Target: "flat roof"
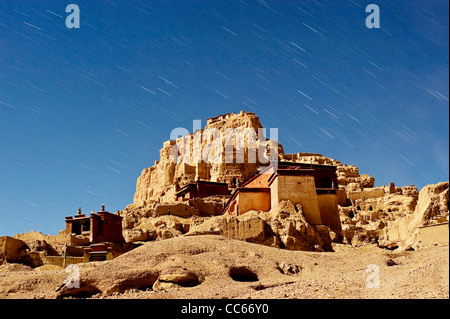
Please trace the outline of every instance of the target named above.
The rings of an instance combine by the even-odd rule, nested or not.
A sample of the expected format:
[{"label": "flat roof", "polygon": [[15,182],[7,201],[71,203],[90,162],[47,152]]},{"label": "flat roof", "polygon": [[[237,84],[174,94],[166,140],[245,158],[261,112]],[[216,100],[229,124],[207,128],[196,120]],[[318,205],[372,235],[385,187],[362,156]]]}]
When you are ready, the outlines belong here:
[{"label": "flat roof", "polygon": [[66,223],[69,222],[77,222],[87,220],[91,219],[90,218],[90,216],[86,216],[78,217],[72,218],[70,215],[69,217],[71,218],[66,217]]},{"label": "flat roof", "polygon": [[76,222],[88,220],[92,218],[103,218],[99,215],[109,215],[114,216],[118,218],[123,218],[122,216],[106,211],[99,211],[96,213],[90,213],[90,216],[85,216],[85,214],[80,214],[72,216],[66,216],[65,219],[66,223],[69,222]]},{"label": "flat roof", "polygon": [[[302,163],[285,161],[278,161],[277,164],[277,171],[283,170],[294,171],[291,169],[284,169],[279,167],[281,166],[302,167],[304,171],[305,170],[308,170],[306,169],[313,171],[316,169],[337,170],[337,166],[321,164]],[[247,185],[249,183],[261,175],[265,174],[266,171],[274,167],[275,162],[271,162],[270,164],[265,166],[260,169],[260,171],[245,181],[242,185],[243,186]]]},{"label": "flat roof", "polygon": [[278,162],[278,166],[282,165],[291,166],[299,166],[315,168],[326,169],[336,169],[337,167],[338,166],[323,164],[318,164],[306,163],[302,162],[302,163],[297,162],[279,161]]}]

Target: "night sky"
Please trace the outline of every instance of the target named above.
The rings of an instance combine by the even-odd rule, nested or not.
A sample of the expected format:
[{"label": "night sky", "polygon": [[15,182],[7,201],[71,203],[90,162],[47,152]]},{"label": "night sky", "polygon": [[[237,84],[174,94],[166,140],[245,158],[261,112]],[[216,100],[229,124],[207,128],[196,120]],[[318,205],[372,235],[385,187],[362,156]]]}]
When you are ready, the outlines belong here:
[{"label": "night sky", "polygon": [[[205,126],[207,118],[242,110],[257,113],[264,128],[278,128],[278,138],[286,153],[315,152],[359,167],[360,173],[373,175],[376,187],[393,181],[398,186],[415,184],[418,188],[449,179],[449,0],[418,1],[307,0],[133,1],[57,0],[21,1],[0,0],[0,236],[34,230],[53,235],[65,227],[64,217],[75,214],[80,205],[84,213],[100,210],[102,202],[110,212],[121,210],[133,201],[136,181],[143,168],[150,167],[159,157],[159,150],[174,128],[183,127],[192,132],[192,121],[199,118]],[[367,28],[365,8],[372,2],[380,7],[380,28]],[[80,10],[80,28],[66,28],[66,5],[77,4]]]}]

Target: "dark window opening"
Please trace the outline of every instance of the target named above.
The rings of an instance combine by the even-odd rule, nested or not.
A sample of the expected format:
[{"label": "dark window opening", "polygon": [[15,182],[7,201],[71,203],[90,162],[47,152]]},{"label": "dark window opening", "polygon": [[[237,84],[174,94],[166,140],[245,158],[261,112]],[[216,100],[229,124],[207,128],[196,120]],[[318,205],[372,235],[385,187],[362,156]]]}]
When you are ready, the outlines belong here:
[{"label": "dark window opening", "polygon": [[93,254],[89,256],[89,261],[106,261],[107,259],[107,258],[106,254]]},{"label": "dark window opening", "polygon": [[331,178],[329,177],[321,177],[320,179],[319,177],[315,184],[316,188],[333,188],[333,182]]},{"label": "dark window opening", "polygon": [[82,231],[85,232],[90,232],[90,222],[86,222],[82,224]]},{"label": "dark window opening", "polygon": [[82,231],[81,224],[79,223],[72,223],[72,233],[76,235],[81,235]]}]

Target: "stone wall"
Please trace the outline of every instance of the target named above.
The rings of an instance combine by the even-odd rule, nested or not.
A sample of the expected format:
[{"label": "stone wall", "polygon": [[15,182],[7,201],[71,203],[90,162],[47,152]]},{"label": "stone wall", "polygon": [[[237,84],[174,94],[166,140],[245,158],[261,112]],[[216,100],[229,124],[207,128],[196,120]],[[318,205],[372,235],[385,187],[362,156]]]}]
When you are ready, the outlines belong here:
[{"label": "stone wall", "polygon": [[43,258],[43,261],[45,265],[54,265],[62,267],[65,265],[66,268],[68,265],[82,263],[87,262],[84,257],[66,257],[64,262],[64,257],[62,256],[47,256]]},{"label": "stone wall", "polygon": [[371,198],[376,198],[383,197],[385,196],[385,192],[384,188],[365,188],[364,190],[347,192],[347,197],[351,200],[353,201],[358,200],[363,200]]},{"label": "stone wall", "polygon": [[[162,202],[171,200],[165,196],[174,183],[178,182],[180,187],[192,182],[198,177],[202,179],[227,183],[231,185],[233,179],[244,181],[254,175],[262,164],[256,155],[256,163],[249,162],[246,157],[244,163],[240,163],[234,159],[233,163],[228,163],[224,160],[218,163],[197,163],[196,156],[212,145],[206,138],[196,141],[196,134],[189,134],[185,137],[179,138],[175,141],[166,141],[160,151],[160,159],[152,167],[144,169],[137,180],[133,208],[141,206],[149,205],[151,201]],[[222,116],[208,122],[206,126],[200,133],[210,130],[215,130],[224,135],[229,129],[250,130],[256,132],[262,127],[257,116],[252,113],[239,112]],[[271,140],[258,140],[256,144],[257,149],[261,149],[265,154],[269,145],[278,148],[279,153],[283,153],[281,145]],[[243,155],[248,156],[248,140],[244,139]],[[234,158],[237,152],[236,144],[231,152]]]},{"label": "stone wall", "polygon": [[44,241],[51,245],[64,245],[67,241],[69,237],[70,236],[66,234],[66,230],[61,230],[58,235],[50,235],[42,234],[41,232],[31,231],[26,233],[16,234],[14,236],[15,239],[23,240],[25,242],[30,242],[35,240]]},{"label": "stone wall", "polygon": [[156,213],[155,217],[157,217],[165,215],[172,215],[187,218],[196,214],[195,208],[190,206],[188,203],[166,203],[164,204],[158,204],[156,207]]}]

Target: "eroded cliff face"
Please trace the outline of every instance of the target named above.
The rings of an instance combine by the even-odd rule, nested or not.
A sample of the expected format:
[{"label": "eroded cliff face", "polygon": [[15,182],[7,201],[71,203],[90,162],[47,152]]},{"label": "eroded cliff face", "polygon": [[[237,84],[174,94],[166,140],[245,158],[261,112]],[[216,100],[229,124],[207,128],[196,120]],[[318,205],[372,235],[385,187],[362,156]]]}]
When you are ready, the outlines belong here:
[{"label": "eroded cliff face", "polygon": [[340,214],[342,226],[343,242],[348,244],[357,245],[368,243],[378,244],[378,246],[390,249],[398,249],[418,248],[422,245],[419,235],[419,227],[448,222],[449,212],[448,206],[449,196],[449,182],[439,182],[441,183],[427,185],[419,191],[414,185],[401,187],[395,187],[394,185],[377,187],[367,191],[354,192],[348,193],[349,197],[356,196],[350,205],[340,208]]},{"label": "eroded cliff face", "polygon": [[[278,234],[276,230],[281,219],[277,217],[270,220],[265,217],[267,213],[254,211],[246,216],[237,217],[221,216],[221,210],[230,196],[225,195],[208,198],[191,200],[180,203],[174,203],[176,191],[181,187],[198,179],[228,183],[231,191],[236,181],[243,182],[258,172],[261,167],[268,164],[269,155],[275,155],[272,160],[317,164],[334,165],[337,169],[338,190],[337,194],[342,230],[340,234],[329,233],[326,237],[338,242],[354,245],[371,243],[388,248],[418,246],[418,227],[431,223],[437,218],[448,218],[448,182],[427,186],[420,192],[414,185],[398,187],[393,184],[374,187],[375,180],[372,176],[360,173],[358,167],[315,153],[303,153],[285,154],[282,145],[273,140],[263,138],[262,127],[258,117],[252,113],[239,112],[220,116],[208,120],[206,126],[195,133],[164,143],[160,153],[160,159],[152,166],[143,170],[137,181],[134,202],[122,211],[124,233],[127,241],[154,240],[175,237],[188,233],[195,228],[198,233],[202,227],[221,226],[214,231],[237,238],[243,234],[241,229],[249,218],[254,222],[250,236],[254,242],[272,244],[275,239],[286,247],[298,247],[292,249],[312,249],[307,242],[319,244],[318,237],[304,236],[303,232],[292,232],[295,240],[283,233],[293,227],[281,227],[282,231]],[[229,131],[246,133],[231,141],[231,148],[227,148],[229,141],[221,139],[217,145],[212,138],[215,134],[226,136]],[[172,215],[160,215],[165,205],[171,205]],[[251,152],[254,148],[256,153],[253,161]],[[258,236],[252,235],[259,228]],[[221,146],[223,153],[216,152]],[[266,220],[261,225],[259,220]],[[318,245],[323,248],[323,242]],[[238,159],[243,159],[241,164]]]},{"label": "eroded cliff face", "polygon": [[388,223],[382,238],[385,245],[404,248],[412,247],[417,248],[421,246],[421,239],[419,235],[419,227],[448,222],[449,214],[449,182],[439,182],[441,183],[427,185],[420,190],[415,208],[412,213],[401,216]]},{"label": "eroded cliff face", "polygon": [[[266,139],[258,115],[241,111],[239,114],[234,113],[208,119],[207,124],[203,129],[180,138],[175,141],[166,141],[160,151],[160,158],[154,165],[143,170],[137,181],[134,201],[130,208],[135,208],[149,205],[153,202],[170,202],[174,197],[176,190],[185,185],[198,179],[212,181],[225,182],[232,186],[238,181],[243,182],[258,172],[261,167],[268,164],[269,159],[292,162],[333,165],[337,166],[337,171],[339,187],[342,191],[351,190],[361,190],[374,185],[374,178],[368,175],[360,175],[357,167],[353,165],[341,164],[341,162],[319,154],[305,153],[285,154],[282,145],[274,140]],[[224,137],[221,139],[212,139],[218,136]]]},{"label": "eroded cliff face", "polygon": [[[398,187],[393,184],[374,187],[375,180],[371,175],[360,174],[357,167],[316,153],[303,153],[285,154],[281,145],[273,140],[263,138],[259,119],[255,114],[240,112],[208,119],[206,127],[196,133],[203,133],[202,139],[197,139],[194,133],[163,144],[158,161],[152,166],[143,170],[137,181],[134,202],[121,211],[123,235],[127,243],[167,239],[184,235],[217,234],[236,239],[288,249],[321,251],[331,249],[331,241],[357,246],[370,243],[390,249],[420,247],[419,227],[449,220],[449,181],[425,186],[420,192],[414,185]],[[174,202],[176,189],[198,179],[213,181],[227,182],[231,190],[237,180],[242,182],[255,174],[263,166],[268,164],[267,158],[274,153],[277,160],[304,163],[334,165],[337,169],[338,190],[337,195],[342,231],[337,233],[322,225],[311,225],[306,222],[301,205],[295,205],[289,201],[280,202],[268,212],[252,211],[237,217],[221,213],[231,195],[219,195],[202,198],[193,198],[180,202]],[[44,251],[51,255],[61,255],[66,240],[65,233],[57,236],[50,236],[32,232],[25,234],[16,234],[15,238],[22,240],[27,244],[26,256],[33,256]],[[220,145],[225,149],[218,161],[196,161],[194,149],[206,159],[215,157],[215,145],[210,137],[216,134],[226,135],[229,130],[247,133],[241,136],[242,143],[232,143],[232,148],[226,149],[227,140],[220,140]],[[251,161],[250,149],[256,149],[255,161]],[[243,164],[236,160],[243,153]],[[231,157],[231,163],[226,163],[226,156]],[[256,135],[249,134],[249,130]]]},{"label": "eroded cliff face", "polygon": [[201,130],[179,138],[175,141],[166,141],[160,151],[160,159],[151,167],[143,170],[137,181],[133,207],[145,206],[154,201],[167,202],[173,199],[176,189],[198,179],[212,181],[225,182],[231,185],[237,181],[241,182],[256,174],[261,166],[268,164],[271,148],[274,153],[283,153],[282,145],[273,140],[265,139],[262,126],[259,121],[259,117],[251,113],[240,112],[239,114],[234,113],[207,120],[206,126]]}]

